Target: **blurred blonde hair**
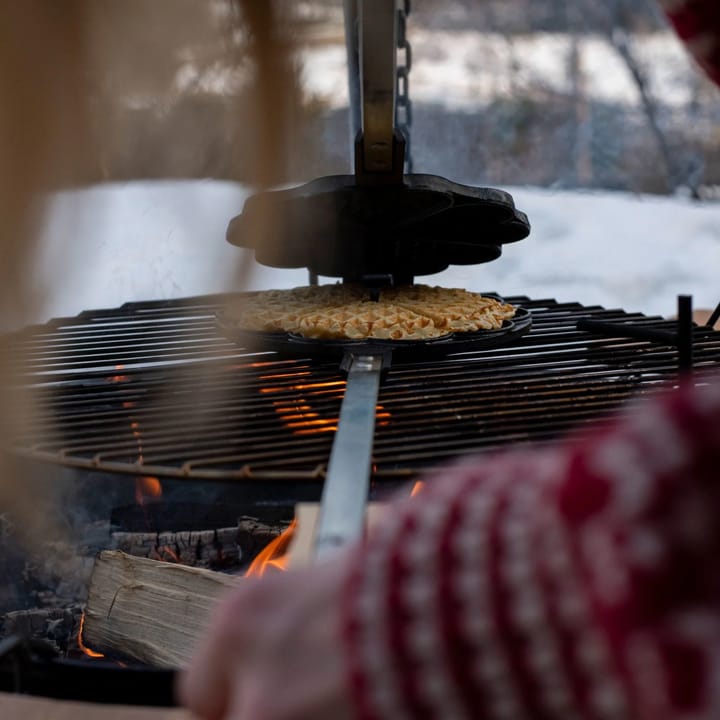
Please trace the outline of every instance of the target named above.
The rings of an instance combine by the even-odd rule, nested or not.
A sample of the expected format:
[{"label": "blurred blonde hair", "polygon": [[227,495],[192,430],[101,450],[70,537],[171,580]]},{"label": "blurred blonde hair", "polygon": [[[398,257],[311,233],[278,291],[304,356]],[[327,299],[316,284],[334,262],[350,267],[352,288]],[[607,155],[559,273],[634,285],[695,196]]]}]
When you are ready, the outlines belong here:
[{"label": "blurred blonde hair", "polygon": [[[43,289],[33,285],[33,270],[41,221],[41,194],[83,175],[85,164],[82,141],[87,131],[88,119],[82,70],[85,56],[85,3],[80,0],[56,3],[39,0],[1,0],[0,5],[0,253],[0,326],[4,329],[26,322],[39,302]],[[14,509],[21,521],[20,526],[29,530],[37,519],[37,498],[28,498],[7,446],[14,424],[31,410],[31,397],[17,392],[13,373],[19,369],[17,361],[4,352],[0,356],[0,510]]]},{"label": "blurred blonde hair", "polygon": [[[101,180],[104,175],[100,149],[107,141],[122,142],[122,137],[112,132],[114,124],[93,101],[93,91],[107,74],[116,78],[118,93],[144,81],[194,33],[226,49],[228,63],[240,62],[241,53],[254,64],[252,116],[253,156],[233,157],[234,162],[243,163],[261,188],[282,178],[287,153],[288,108],[282,104],[291,97],[296,78],[290,56],[289,33],[282,31],[276,4],[265,0],[228,0],[216,3],[221,10],[216,25],[207,24],[207,4],[191,0],[0,0],[0,293],[0,331],[26,323],[42,299],[45,288],[38,287],[33,274],[42,222],[42,197],[57,188]],[[27,492],[7,445],[14,425],[32,410],[32,398],[19,392],[13,374],[22,364],[0,353],[0,513],[11,507],[27,528],[49,519],[38,498]],[[161,30],[138,53],[136,36],[150,17]],[[170,153],[173,140],[192,143],[192,137],[168,139]],[[238,267],[239,286],[246,273]],[[197,21],[202,10],[205,23]],[[244,39],[236,43],[238,30]]]}]

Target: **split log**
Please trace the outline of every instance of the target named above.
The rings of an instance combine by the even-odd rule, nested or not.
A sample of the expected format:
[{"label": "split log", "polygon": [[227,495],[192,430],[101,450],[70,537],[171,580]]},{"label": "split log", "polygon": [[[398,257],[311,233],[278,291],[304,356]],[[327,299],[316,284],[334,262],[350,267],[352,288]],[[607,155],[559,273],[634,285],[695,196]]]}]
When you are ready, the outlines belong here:
[{"label": "split log", "polygon": [[158,667],[182,667],[188,663],[199,638],[205,630],[212,610],[220,596],[236,585],[242,578],[213,571],[135,557],[116,551],[104,551],[97,557],[90,583],[83,635],[84,644],[96,651],[120,653],[132,659]]}]

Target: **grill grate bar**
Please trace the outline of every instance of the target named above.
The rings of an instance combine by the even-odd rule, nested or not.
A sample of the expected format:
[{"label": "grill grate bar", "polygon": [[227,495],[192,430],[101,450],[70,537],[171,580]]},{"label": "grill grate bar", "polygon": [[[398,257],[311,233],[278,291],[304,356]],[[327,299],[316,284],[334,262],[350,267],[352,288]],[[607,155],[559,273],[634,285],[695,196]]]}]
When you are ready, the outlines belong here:
[{"label": "grill grate bar", "polygon": [[[344,390],[344,380],[336,362],[281,358],[270,352],[254,352],[227,341],[216,328],[215,313],[238,296],[209,296],[187,300],[127,304],[118,309],[84,312],[76,318],[65,318],[9,336],[0,351],[15,353],[26,384],[34,386],[45,412],[18,428],[15,445],[21,456],[69,466],[134,474],[260,482],[291,479],[318,482],[323,478]],[[439,360],[398,363],[390,369],[379,393],[373,462],[375,479],[408,477],[454,457],[520,442],[547,440],[600,419],[632,395],[653,392],[677,375],[677,349],[623,338],[600,338],[575,330],[580,317],[673,330],[674,322],[622,311],[517,297],[507,299],[528,308],[533,316],[533,330],[512,345],[462,353]],[[720,358],[720,333],[696,328],[694,351],[697,368],[715,368]]]}]

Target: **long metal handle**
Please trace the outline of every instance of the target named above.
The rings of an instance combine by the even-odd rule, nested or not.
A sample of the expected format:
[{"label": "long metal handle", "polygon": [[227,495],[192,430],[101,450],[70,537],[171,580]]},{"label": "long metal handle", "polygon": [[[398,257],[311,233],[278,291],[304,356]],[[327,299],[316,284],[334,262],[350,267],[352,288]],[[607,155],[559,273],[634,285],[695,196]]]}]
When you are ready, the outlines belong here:
[{"label": "long metal handle", "polygon": [[366,172],[390,172],[393,167],[393,140],[395,112],[396,69],[397,63],[397,10],[395,0],[359,0],[359,12],[360,48],[359,57],[361,72],[362,102],[363,164]]},{"label": "long metal handle", "polygon": [[315,541],[315,558],[320,559],[348,542],[358,539],[363,534],[371,468],[376,409],[383,360],[382,355],[370,355],[354,354],[350,356],[345,395],[341,407],[338,429],[334,440],[322,495],[320,513]]}]

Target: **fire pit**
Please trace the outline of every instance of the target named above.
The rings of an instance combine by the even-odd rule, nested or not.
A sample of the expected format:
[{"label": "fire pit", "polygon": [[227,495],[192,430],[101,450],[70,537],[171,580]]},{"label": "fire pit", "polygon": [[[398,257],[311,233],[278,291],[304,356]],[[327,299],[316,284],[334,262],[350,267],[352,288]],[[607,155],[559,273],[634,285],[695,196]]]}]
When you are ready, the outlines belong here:
[{"label": "fire pit", "polygon": [[[115,310],[91,311],[29,329],[5,339],[2,351],[24,355],[23,379],[38,392],[42,410],[30,424],[18,426],[14,446],[28,473],[44,475],[46,485],[70,484],[88,499],[79,568],[86,573],[97,550],[118,546],[137,555],[237,572],[258,549],[288,525],[294,502],[319,499],[346,381],[335,359],[284,358],[271,351],[251,351],[225,338],[215,318],[231,297],[218,295],[181,300],[127,304]],[[637,313],[513,296],[508,301],[532,313],[532,330],[509,345],[466,350],[444,358],[394,362],[381,383],[377,406],[371,496],[380,497],[400,485],[461,456],[524,443],[549,441],[569,431],[581,433],[631,396],[655,392],[677,376],[679,351],[673,344],[675,322]],[[48,649],[46,628],[68,624],[70,635],[76,637],[84,598],[81,592],[72,607],[41,607],[40,620],[11,624],[5,607],[1,690],[17,689],[59,697],[91,698],[162,705],[171,702],[172,673],[133,664],[124,668],[107,660],[79,659],[78,642],[65,640]],[[719,367],[720,333],[696,326],[691,335],[695,373]],[[11,636],[19,630],[45,643],[20,646]],[[588,321],[605,323],[603,336],[577,329]],[[104,680],[79,681],[88,671]],[[16,597],[20,611],[29,609]]]},{"label": "fire pit", "polygon": [[[36,388],[45,413],[18,430],[15,446],[19,455],[27,460],[103,473],[236,484],[237,498],[273,502],[313,498],[321,485],[346,381],[335,360],[287,359],[270,352],[252,352],[231,342],[217,328],[216,315],[229,299],[226,295],[182,300],[127,304],[116,310],[83,313],[75,318],[56,320],[6,340],[24,355],[23,377]],[[512,345],[461,352],[442,359],[396,363],[390,368],[380,390],[373,460],[373,482],[377,491],[462,455],[521,441],[546,440],[604,414],[633,394],[650,392],[677,374],[678,349],[646,340],[597,336],[576,329],[579,320],[590,319],[673,332],[674,322],[637,313],[512,296],[506,300],[532,312],[533,330]],[[693,329],[695,369],[717,364],[718,335],[705,327]]]}]

